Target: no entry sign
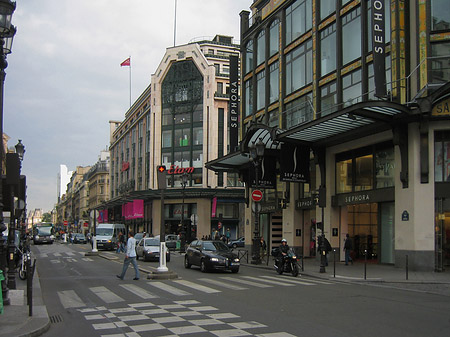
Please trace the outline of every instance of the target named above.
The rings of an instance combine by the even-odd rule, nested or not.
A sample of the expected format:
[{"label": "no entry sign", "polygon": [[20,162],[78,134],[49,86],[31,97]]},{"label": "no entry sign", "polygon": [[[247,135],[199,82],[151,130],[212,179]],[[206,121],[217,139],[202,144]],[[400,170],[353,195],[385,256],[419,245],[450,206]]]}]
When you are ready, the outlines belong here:
[{"label": "no entry sign", "polygon": [[254,190],[252,193],[252,200],[256,202],[258,202],[262,200],[263,194],[261,190]]}]

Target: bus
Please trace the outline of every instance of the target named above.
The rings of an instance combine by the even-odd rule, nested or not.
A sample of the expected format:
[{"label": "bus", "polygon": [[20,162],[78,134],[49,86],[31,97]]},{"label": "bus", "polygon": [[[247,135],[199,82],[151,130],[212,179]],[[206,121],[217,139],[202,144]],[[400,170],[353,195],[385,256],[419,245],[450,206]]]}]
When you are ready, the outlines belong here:
[{"label": "bus", "polygon": [[53,244],[55,237],[55,229],[53,224],[51,223],[47,223],[43,222],[45,223],[39,223],[33,226],[33,243],[36,244],[46,243]]}]

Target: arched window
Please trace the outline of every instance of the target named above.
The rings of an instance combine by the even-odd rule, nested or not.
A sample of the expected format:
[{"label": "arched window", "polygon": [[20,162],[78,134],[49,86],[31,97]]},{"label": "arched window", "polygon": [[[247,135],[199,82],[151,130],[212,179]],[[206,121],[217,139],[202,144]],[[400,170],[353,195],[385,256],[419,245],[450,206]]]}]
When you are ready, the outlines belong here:
[{"label": "arched window", "polygon": [[253,70],[253,41],[251,40],[246,44],[245,53],[245,73],[247,73]]},{"label": "arched window", "polygon": [[258,34],[257,39],[257,50],[256,61],[257,59],[256,65],[258,65],[264,62],[265,60],[265,30],[263,30]]},{"label": "arched window", "polygon": [[279,20],[275,19],[271,24],[269,28],[269,56],[273,55],[279,51]]}]

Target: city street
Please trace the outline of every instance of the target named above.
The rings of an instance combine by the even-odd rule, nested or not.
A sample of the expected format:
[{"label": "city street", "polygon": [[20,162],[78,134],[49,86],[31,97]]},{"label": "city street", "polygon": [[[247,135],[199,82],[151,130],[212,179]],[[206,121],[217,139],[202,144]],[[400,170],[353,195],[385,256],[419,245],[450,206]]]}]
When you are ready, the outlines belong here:
[{"label": "city street", "polygon": [[[449,297],[418,292],[328,281],[307,277],[279,276],[271,270],[242,266],[238,274],[222,272],[202,273],[198,268],[184,269],[183,264],[183,255],[174,252],[167,267],[179,275],[179,279],[158,281],[146,279],[146,274],[141,272],[141,280],[133,281],[134,271],[131,266],[123,282],[115,277],[122,269],[123,254],[118,255],[113,252],[99,252],[110,259],[83,255],[91,249],[89,245],[74,245],[56,243],[52,245],[32,246],[38,261],[38,271],[45,303],[51,320],[51,327],[44,336],[170,336],[184,335],[205,336],[376,336],[447,336],[450,326],[448,315],[450,308]],[[151,270],[158,266],[157,262],[139,262],[140,268]]]}]

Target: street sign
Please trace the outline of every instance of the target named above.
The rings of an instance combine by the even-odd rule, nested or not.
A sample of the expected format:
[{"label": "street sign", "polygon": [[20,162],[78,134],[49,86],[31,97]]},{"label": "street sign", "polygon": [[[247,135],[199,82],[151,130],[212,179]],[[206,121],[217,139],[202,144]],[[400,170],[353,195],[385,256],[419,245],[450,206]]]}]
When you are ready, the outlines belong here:
[{"label": "street sign", "polygon": [[258,202],[262,200],[263,194],[261,190],[254,190],[252,193],[252,200],[256,202]]}]

